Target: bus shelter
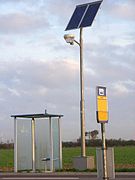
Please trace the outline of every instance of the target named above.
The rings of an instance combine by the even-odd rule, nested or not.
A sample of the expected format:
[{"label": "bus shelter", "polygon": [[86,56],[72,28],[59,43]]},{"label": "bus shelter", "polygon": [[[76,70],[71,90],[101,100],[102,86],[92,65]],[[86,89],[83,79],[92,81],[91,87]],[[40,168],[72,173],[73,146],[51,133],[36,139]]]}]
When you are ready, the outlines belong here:
[{"label": "bus shelter", "polygon": [[32,170],[32,172],[34,172],[38,170],[46,170],[53,171],[56,169],[61,169],[62,167],[62,146],[61,137],[60,120],[63,115],[49,114],[45,111],[45,114],[32,114],[16,115],[12,115],[10,116],[14,118],[14,172],[16,172],[26,170]]}]

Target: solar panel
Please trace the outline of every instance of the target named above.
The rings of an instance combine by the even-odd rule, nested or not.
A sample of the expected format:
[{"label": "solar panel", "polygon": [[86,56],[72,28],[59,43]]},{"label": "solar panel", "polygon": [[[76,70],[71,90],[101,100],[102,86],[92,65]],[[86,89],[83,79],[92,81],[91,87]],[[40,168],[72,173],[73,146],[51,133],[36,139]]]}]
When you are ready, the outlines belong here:
[{"label": "solar panel", "polygon": [[65,30],[69,30],[76,29],[82,27],[84,27],[91,26],[94,19],[101,4],[102,0],[100,1],[98,1],[94,2],[81,5],[76,6],[76,8],[67,26]]},{"label": "solar panel", "polygon": [[100,6],[101,2],[99,3],[97,3],[90,5],[89,6],[86,13],[85,14],[85,15],[80,25],[80,27],[84,27],[91,26],[94,19]]},{"label": "solar panel", "polygon": [[87,5],[82,5],[84,6],[77,6],[72,16],[68,25],[67,26],[66,30],[74,29],[78,28],[78,26],[86,9],[87,7]]}]

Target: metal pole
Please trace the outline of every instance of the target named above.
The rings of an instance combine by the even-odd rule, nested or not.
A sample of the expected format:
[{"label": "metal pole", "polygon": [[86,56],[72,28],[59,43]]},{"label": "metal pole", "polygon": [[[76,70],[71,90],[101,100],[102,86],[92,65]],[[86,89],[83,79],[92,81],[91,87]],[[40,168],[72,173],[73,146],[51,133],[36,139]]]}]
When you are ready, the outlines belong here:
[{"label": "metal pole", "polygon": [[17,164],[17,153],[18,155],[17,150],[17,121],[15,116],[14,118],[14,172],[17,172],[18,171]]},{"label": "metal pole", "polygon": [[52,120],[50,116],[49,120],[50,132],[50,169],[53,173],[54,166],[53,161],[53,137],[52,124]]},{"label": "metal pole", "polygon": [[34,173],[36,169],[35,160],[35,121],[33,117],[32,120],[32,170]]},{"label": "metal pole", "polygon": [[83,28],[80,28],[80,94],[81,98],[80,103],[80,110],[81,126],[81,156],[84,157],[86,156],[85,143],[85,118],[84,103],[84,80],[83,65],[83,41],[82,34]]},{"label": "metal pole", "polygon": [[108,179],[107,174],[107,158],[106,151],[107,147],[106,149],[105,135],[105,123],[101,123],[101,127],[102,137],[102,146],[103,160],[103,179],[107,180]]},{"label": "metal pole", "polygon": [[58,127],[59,141],[59,168],[62,169],[62,146],[61,133],[60,119],[60,116],[58,119]]}]

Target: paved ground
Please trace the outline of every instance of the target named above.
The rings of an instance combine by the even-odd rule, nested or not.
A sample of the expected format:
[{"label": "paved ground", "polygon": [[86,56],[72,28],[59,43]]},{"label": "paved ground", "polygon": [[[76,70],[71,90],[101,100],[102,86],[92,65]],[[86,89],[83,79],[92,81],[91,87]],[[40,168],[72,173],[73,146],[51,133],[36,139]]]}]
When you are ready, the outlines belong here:
[{"label": "paved ground", "polygon": [[[0,176],[0,180],[97,180],[97,176],[96,173],[46,173],[48,174],[38,173],[33,174],[31,173],[18,173],[16,174],[12,173],[8,174],[4,173],[1,173]],[[116,173],[116,180],[133,180],[133,179],[135,180],[135,173]]]}]

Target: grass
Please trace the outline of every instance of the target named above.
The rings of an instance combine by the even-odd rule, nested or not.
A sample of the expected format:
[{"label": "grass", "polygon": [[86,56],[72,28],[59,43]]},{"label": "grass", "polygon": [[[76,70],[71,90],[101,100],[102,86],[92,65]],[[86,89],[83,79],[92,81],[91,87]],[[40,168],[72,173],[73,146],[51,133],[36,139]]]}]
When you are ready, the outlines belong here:
[{"label": "grass", "polygon": [[124,147],[115,147],[115,154],[114,152],[115,156],[115,163],[118,164],[131,164],[131,165],[135,164],[135,147],[133,146],[128,146]]},{"label": "grass", "polygon": [[[115,147],[114,150],[114,155],[115,167],[117,171],[135,171],[135,146],[127,146],[123,147]],[[63,148],[63,167],[67,169],[68,168],[72,168],[72,158],[80,155],[81,151],[80,152],[80,147],[75,147],[77,148]],[[87,147],[86,150],[86,154],[87,156],[91,156],[91,155],[95,157],[95,162],[96,160],[96,148],[92,147]]]},{"label": "grass", "polygon": [[[78,156],[80,156],[81,152],[81,148],[80,147],[77,147],[73,148],[63,148],[63,167],[67,169],[70,168],[72,168],[72,158]],[[87,147],[89,148],[86,148],[86,152],[87,156],[90,156],[91,155],[96,157],[96,153],[95,148],[91,147],[92,148]]]},{"label": "grass", "polygon": [[13,154],[13,149],[0,149],[0,171],[3,172],[9,171],[13,171],[13,157],[14,159]]},{"label": "grass", "polygon": [[134,171],[135,173],[135,146],[127,146],[125,147],[115,147],[114,157],[115,161],[115,167],[117,171]]},{"label": "grass", "polygon": [[0,149],[0,167],[13,167],[13,149]]},{"label": "grass", "polygon": [[[114,153],[115,165],[116,171],[135,171],[135,146],[128,146],[124,147],[115,147],[114,149]],[[63,165],[64,169],[68,170],[73,169],[72,164],[72,158],[78,156],[80,156],[81,152],[81,151],[80,147],[76,147],[74,148],[63,148]],[[13,167],[13,150],[11,149],[0,149],[0,170],[2,170],[7,167],[9,167],[6,169],[9,169]],[[87,156],[91,156],[91,155],[95,157],[95,162],[96,160],[96,148],[92,147],[87,147],[86,150],[86,154]]]}]

